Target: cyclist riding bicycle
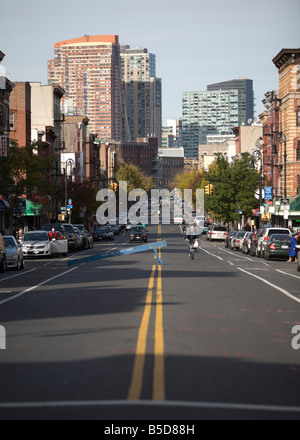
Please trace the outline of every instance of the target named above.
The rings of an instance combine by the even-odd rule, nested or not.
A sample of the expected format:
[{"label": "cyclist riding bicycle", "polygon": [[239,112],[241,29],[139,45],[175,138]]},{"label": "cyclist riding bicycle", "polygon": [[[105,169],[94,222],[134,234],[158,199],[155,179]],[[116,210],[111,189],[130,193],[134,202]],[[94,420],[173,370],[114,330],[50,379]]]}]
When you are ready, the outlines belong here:
[{"label": "cyclist riding bicycle", "polygon": [[192,226],[188,226],[186,229],[186,241],[190,242],[189,243],[189,257],[191,257],[191,259],[194,259],[194,256],[195,250],[198,246],[195,245],[198,243],[199,236],[199,232],[195,226],[193,224]]}]

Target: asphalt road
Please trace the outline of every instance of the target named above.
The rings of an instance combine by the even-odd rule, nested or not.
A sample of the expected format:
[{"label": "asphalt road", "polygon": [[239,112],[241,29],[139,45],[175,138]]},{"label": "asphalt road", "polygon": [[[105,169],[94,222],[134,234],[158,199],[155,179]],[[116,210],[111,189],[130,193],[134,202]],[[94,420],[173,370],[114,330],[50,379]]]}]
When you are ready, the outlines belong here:
[{"label": "asphalt road", "polygon": [[0,419],[53,419],[158,420],[245,419],[300,419],[300,350],[292,349],[293,327],[300,324],[300,277],[295,266],[281,261],[268,262],[225,249],[223,243],[210,243],[203,240],[194,261],[189,260],[187,245],[182,237],[179,226],[149,226],[149,242],[166,240],[168,246],[160,251],[164,266],[159,267],[152,251],[114,258],[69,266],[68,261],[128,247],[128,235],[121,233],[113,243],[96,243],[93,250],[63,258],[47,260],[27,260],[25,271],[0,274],[0,324],[6,328],[6,350],[0,350]]}]

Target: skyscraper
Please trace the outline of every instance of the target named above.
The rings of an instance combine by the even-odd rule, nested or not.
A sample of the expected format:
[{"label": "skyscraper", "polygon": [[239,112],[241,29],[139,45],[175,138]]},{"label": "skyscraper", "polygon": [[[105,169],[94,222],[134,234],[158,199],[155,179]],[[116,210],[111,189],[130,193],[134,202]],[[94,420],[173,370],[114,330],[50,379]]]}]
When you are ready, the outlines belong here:
[{"label": "skyscraper", "polygon": [[121,59],[124,99],[124,109],[123,136],[125,139],[134,140],[138,138],[158,137],[160,146],[161,136],[162,114],[161,104],[162,100],[161,94],[162,92],[161,79],[156,77],[156,56],[150,53],[144,48],[131,49],[129,46],[121,46]]},{"label": "skyscraper", "polygon": [[114,35],[90,36],[86,35],[80,38],[59,42],[54,45],[54,59],[48,61],[48,84],[60,84],[66,92],[62,104],[67,103],[72,109],[72,113],[85,115],[89,117],[91,131],[98,134],[98,138],[120,140],[122,139],[122,86],[120,64],[120,54],[119,37]]},{"label": "skyscraper", "polygon": [[253,84],[252,80],[235,80],[227,82],[209,85],[206,91],[183,92],[183,142],[186,157],[190,158],[198,156],[198,148],[199,144],[207,144],[207,135],[224,135],[233,134],[232,129],[235,127],[252,122],[254,118],[254,109]]},{"label": "skyscraper", "polygon": [[223,90],[238,90],[239,94],[240,104],[240,109],[239,113],[240,119],[240,125],[245,122],[245,124],[250,123],[250,118],[254,122],[254,101],[253,80],[246,78],[241,79],[236,79],[219,83],[208,85],[207,88],[208,91]]}]

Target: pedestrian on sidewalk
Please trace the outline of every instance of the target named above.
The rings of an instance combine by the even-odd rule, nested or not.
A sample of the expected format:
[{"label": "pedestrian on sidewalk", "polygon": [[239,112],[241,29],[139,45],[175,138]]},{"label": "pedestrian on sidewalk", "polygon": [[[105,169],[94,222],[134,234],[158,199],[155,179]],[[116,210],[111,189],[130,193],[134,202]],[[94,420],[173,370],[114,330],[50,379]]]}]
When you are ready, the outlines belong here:
[{"label": "pedestrian on sidewalk", "polygon": [[289,255],[289,260],[286,262],[290,263],[294,262],[298,262],[297,255],[297,241],[296,236],[294,233],[291,238],[291,249]]}]

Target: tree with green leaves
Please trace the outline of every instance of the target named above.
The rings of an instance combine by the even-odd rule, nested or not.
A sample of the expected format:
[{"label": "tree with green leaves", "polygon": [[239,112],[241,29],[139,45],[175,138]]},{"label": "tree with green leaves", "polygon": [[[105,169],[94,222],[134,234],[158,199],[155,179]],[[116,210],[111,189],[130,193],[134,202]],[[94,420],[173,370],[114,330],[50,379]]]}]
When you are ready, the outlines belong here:
[{"label": "tree with green leaves", "polygon": [[205,181],[205,185],[210,183],[214,185],[214,190],[213,194],[205,197],[205,207],[212,213],[213,217],[222,221],[227,222],[238,220],[240,217],[240,212],[247,217],[252,215],[252,210],[257,208],[259,203],[255,197],[255,193],[259,185],[259,176],[256,170],[251,167],[251,155],[247,153],[242,155],[239,159],[234,161],[230,164],[222,155],[218,155],[215,161],[206,174]]},{"label": "tree with green leaves", "polygon": [[15,142],[11,142],[8,157],[0,157],[0,184],[1,194],[9,203],[8,213],[11,233],[13,232],[13,218],[18,206],[18,200],[22,197],[28,198],[33,192],[37,192],[41,196],[55,193],[55,183],[52,179],[47,179],[46,176],[54,172],[55,168],[56,156],[49,158],[44,158],[42,154],[44,144],[39,142],[25,147],[19,147]]},{"label": "tree with green leaves", "polygon": [[138,170],[138,168],[131,164],[127,164],[126,162],[120,162],[115,168],[115,178],[118,183],[122,181],[127,181],[128,193],[135,189],[142,189],[148,191],[154,187],[152,178],[144,175]]}]

